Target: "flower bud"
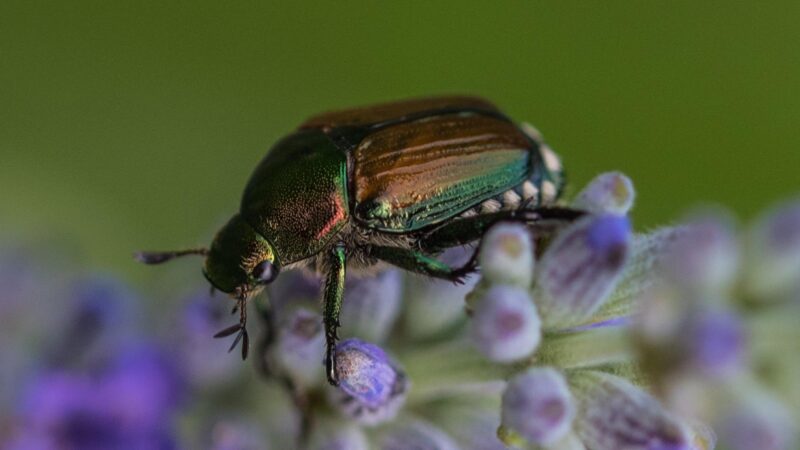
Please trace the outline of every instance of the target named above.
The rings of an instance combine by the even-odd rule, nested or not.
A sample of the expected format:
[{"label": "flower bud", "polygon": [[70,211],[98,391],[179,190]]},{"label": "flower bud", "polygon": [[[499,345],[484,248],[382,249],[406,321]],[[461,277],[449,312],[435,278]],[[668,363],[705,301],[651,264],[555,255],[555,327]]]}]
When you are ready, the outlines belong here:
[{"label": "flower bud", "polygon": [[537,347],[541,339],[541,324],[534,303],[527,292],[519,288],[508,286],[493,286],[476,302],[471,322],[471,335],[474,345],[481,353],[492,361],[501,362],[509,362],[522,359],[532,354]]},{"label": "flower bud", "polygon": [[322,323],[322,319],[318,313],[303,309],[296,309],[289,314],[279,330],[273,351],[276,364],[282,370],[297,384],[307,387],[321,384],[323,377],[323,364],[325,348],[325,341]]},{"label": "flower bud", "polygon": [[340,318],[341,326],[339,335],[357,337],[368,341],[379,342],[384,341],[390,332],[399,313],[401,300],[403,276],[399,270],[389,269],[372,276],[354,277],[348,277],[345,286],[345,295]]},{"label": "flower bud", "polygon": [[551,445],[566,435],[570,429],[576,410],[573,400],[566,382],[562,375],[552,368],[532,368],[516,376],[510,380],[502,398],[502,425],[533,443],[540,445]]},{"label": "flower bud", "polygon": [[708,215],[692,218],[669,249],[663,262],[663,267],[668,278],[684,287],[700,293],[718,293],[729,285],[736,274],[738,263],[738,249],[732,227],[727,218]]},{"label": "flower bud", "polygon": [[683,341],[685,356],[693,369],[697,370],[702,374],[710,376],[723,376],[728,375],[743,367],[746,339],[744,326],[739,316],[730,311],[710,310],[696,311],[688,318],[688,322],[682,329],[682,335],[675,338]]},{"label": "flower bud", "polygon": [[380,347],[357,339],[346,339],[337,344],[335,361],[339,384],[335,394],[334,401],[345,414],[364,424],[376,424],[393,418],[405,400],[408,384],[405,374],[394,364]]},{"label": "flower bud", "polygon": [[[410,336],[419,339],[430,339],[451,331],[455,327],[464,322],[466,318],[464,311],[465,298],[478,282],[478,276],[474,274],[467,277],[464,284],[456,285],[449,281],[429,278],[413,277],[406,277],[405,295],[404,302],[405,310],[402,330]],[[439,259],[443,262],[454,267],[459,267],[469,261],[474,251],[472,247],[454,247],[444,252]]]},{"label": "flower bud", "polygon": [[595,178],[578,194],[573,202],[575,208],[582,209],[595,214],[609,213],[621,215],[625,215],[631,208],[634,201],[635,193],[632,181],[628,177],[621,173],[617,172],[608,172],[600,175]]},{"label": "flower bud", "polygon": [[796,289],[800,288],[800,202],[794,202],[772,211],[760,219],[750,232],[749,239],[746,278],[748,289],[754,299],[760,301],[779,300]]},{"label": "flower bud", "polygon": [[623,448],[627,450],[692,450],[690,433],[686,427],[663,408],[657,400],[622,378],[601,372],[585,371],[574,374],[569,380],[580,406],[580,411],[575,420],[575,430],[588,449],[596,450],[617,450]]},{"label": "flower bud", "polygon": [[352,424],[337,422],[330,423],[316,424],[309,446],[309,450],[369,450],[369,443],[364,432],[358,427]]},{"label": "flower bud", "polygon": [[422,450],[459,450],[459,447],[454,440],[443,431],[433,426],[422,422],[416,421],[395,427],[383,436],[380,447],[381,450],[405,450],[409,449]]},{"label": "flower bud", "polygon": [[737,404],[727,409],[716,428],[719,434],[719,439],[726,447],[732,450],[785,450],[796,449],[798,444],[798,427],[796,421],[791,412],[776,399],[763,393],[746,390],[742,400]]},{"label": "flower bud", "polygon": [[630,242],[630,225],[626,217],[614,215],[588,216],[576,222],[559,234],[544,254],[539,265],[537,292],[535,296],[540,313],[547,328],[568,327],[583,324],[606,300],[618,281],[628,257]]},{"label": "flower bud", "polygon": [[534,264],[533,253],[533,245],[528,230],[523,225],[508,223],[501,223],[491,227],[482,240],[479,258],[482,276],[486,278],[491,284],[510,284],[526,289],[530,287],[532,281]]}]

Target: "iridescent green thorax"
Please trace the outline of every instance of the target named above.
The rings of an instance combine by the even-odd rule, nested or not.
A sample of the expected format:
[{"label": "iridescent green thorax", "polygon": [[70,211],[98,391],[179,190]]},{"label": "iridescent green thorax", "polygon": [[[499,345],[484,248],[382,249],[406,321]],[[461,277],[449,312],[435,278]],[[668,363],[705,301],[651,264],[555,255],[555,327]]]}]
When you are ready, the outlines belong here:
[{"label": "iridescent green thorax", "polygon": [[234,293],[238,290],[244,289],[255,284],[252,275],[253,270],[257,264],[265,260],[273,262],[276,266],[280,266],[280,261],[276,259],[272,246],[245,221],[237,214],[216,234],[206,258],[203,273],[215,288],[227,293]]},{"label": "iridescent green thorax", "polygon": [[241,216],[260,234],[270,240],[280,261],[284,265],[313,256],[326,247],[349,219],[349,211],[347,187],[347,165],[346,154],[336,147],[325,134],[317,130],[309,130],[295,133],[278,142],[255,170],[244,192],[241,207]]}]

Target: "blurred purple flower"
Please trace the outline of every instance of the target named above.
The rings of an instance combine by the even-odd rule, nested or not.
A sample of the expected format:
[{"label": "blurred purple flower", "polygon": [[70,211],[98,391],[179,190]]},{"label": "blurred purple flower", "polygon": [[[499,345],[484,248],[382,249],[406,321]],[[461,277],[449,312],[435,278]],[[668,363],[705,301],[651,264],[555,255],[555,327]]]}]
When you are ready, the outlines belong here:
[{"label": "blurred purple flower", "polygon": [[744,357],[746,342],[745,329],[740,317],[732,312],[707,310],[694,313],[688,320],[687,328],[682,335],[684,341],[685,353],[693,367],[707,375],[718,376],[729,374],[741,368],[744,362]]},{"label": "blurred purple flower", "polygon": [[119,449],[168,449],[176,447],[172,420],[182,394],[182,382],[175,368],[164,354],[149,344],[134,344],[121,352],[109,365],[91,373],[70,372],[59,370],[42,373],[34,378],[24,391],[18,408],[19,434],[12,439],[10,448],[23,448],[33,442],[41,444],[44,448]]},{"label": "blurred purple flower", "polygon": [[232,320],[228,314],[229,302],[225,302],[226,298],[211,296],[205,288],[187,297],[184,302],[178,318],[180,324],[172,331],[175,335],[176,353],[192,383],[197,386],[205,387],[229,381],[242,372],[243,367],[239,358],[225,357],[230,343],[220,339],[213,339],[213,335],[230,324]]}]

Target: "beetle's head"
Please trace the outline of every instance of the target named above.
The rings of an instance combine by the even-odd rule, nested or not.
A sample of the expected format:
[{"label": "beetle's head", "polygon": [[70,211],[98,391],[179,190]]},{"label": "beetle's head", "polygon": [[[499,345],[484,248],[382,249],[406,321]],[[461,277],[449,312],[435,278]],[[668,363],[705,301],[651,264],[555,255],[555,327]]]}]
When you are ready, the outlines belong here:
[{"label": "beetle's head", "polygon": [[272,247],[267,240],[259,234],[237,214],[222,228],[218,231],[206,256],[203,272],[208,281],[216,288],[221,291],[232,294],[239,298],[245,297],[253,291],[271,282],[278,276],[279,266]]},{"label": "beetle's head", "polygon": [[237,214],[231,218],[227,224],[220,229],[214,238],[210,249],[197,249],[169,252],[140,252],[135,255],[138,260],[147,264],[159,264],[180,256],[191,254],[205,255],[203,274],[214,287],[239,299],[245,299],[254,291],[271,282],[278,276],[279,264],[271,245]]}]

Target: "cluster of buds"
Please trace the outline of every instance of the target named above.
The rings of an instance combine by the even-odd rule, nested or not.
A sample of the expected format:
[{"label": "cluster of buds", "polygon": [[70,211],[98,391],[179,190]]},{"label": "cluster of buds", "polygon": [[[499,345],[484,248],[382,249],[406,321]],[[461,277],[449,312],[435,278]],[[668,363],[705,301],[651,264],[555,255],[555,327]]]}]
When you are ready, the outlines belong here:
[{"label": "cluster of buds", "polygon": [[699,418],[713,425],[723,446],[732,450],[759,449],[791,449],[797,447],[800,418],[800,330],[796,322],[800,314],[800,203],[795,202],[772,208],[747,229],[737,233],[733,220],[718,211],[692,215],[683,227],[658,231],[655,236],[673,241],[660,263],[661,278],[644,293],[640,311],[633,322],[634,340],[642,367],[652,382],[654,390],[669,407],[685,416]]},{"label": "cluster of buds", "polygon": [[[273,374],[284,378],[300,398],[301,409],[320,425],[309,433],[312,448],[401,448],[411,441],[426,449],[530,447],[560,449],[713,449],[715,434],[693,417],[679,415],[658,400],[648,386],[629,332],[638,306],[657,278],[655,271],[669,244],[658,236],[633,234],[627,214],[633,203],[634,190],[629,178],[616,172],[598,176],[573,200],[573,206],[589,213],[573,223],[561,226],[543,223],[540,230],[516,223],[498,223],[483,237],[479,252],[480,277],[474,276],[464,285],[404,276],[392,268],[373,278],[349,278],[342,318],[342,337],[336,360],[342,381],[338,389],[326,385],[321,371],[322,333],[317,296],[321,280],[303,273],[282,277],[269,292],[280,328],[274,341],[264,353]],[[468,259],[473,249],[456,249],[442,256],[449,262]]]}]

